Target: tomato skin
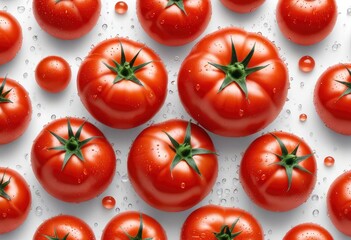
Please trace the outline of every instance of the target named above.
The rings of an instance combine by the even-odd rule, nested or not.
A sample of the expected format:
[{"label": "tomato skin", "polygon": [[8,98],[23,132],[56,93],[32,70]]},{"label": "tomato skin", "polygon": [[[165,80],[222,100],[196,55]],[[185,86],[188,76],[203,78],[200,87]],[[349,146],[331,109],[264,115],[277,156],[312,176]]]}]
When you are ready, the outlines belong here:
[{"label": "tomato skin", "polygon": [[[311,193],[315,185],[317,168],[315,157],[312,155],[298,165],[303,167],[313,174],[310,174],[296,168],[293,169],[291,185],[290,191],[288,188],[288,178],[284,168],[273,163],[279,162],[279,158],[274,153],[280,155],[282,152],[276,139],[270,134],[265,134],[253,141],[247,149],[242,159],[240,167],[240,180],[245,191],[254,203],[267,210],[280,212],[292,210],[305,202]],[[290,153],[300,143],[296,156],[305,156],[313,154],[311,149],[306,142],[293,134],[282,132],[273,132],[274,135],[281,139]]]},{"label": "tomato skin", "polygon": [[335,0],[322,0],[318,1],[302,0],[279,0],[276,11],[277,22],[280,29],[284,36],[293,42],[302,45],[310,45],[318,43],[327,37],[334,28],[337,18],[337,6]]},{"label": "tomato skin", "polygon": [[42,89],[51,93],[57,93],[63,91],[68,85],[71,79],[71,69],[68,63],[63,58],[56,56],[50,56],[41,60],[38,64],[35,71],[35,77],[38,84]]},{"label": "tomato skin", "polygon": [[4,188],[5,192],[11,197],[10,201],[0,196],[0,217],[1,215],[0,224],[0,234],[6,233],[14,230],[21,226],[26,219],[29,213],[31,205],[31,194],[28,185],[23,177],[17,172],[9,168],[4,168],[0,167],[0,178],[2,178],[4,173],[5,173],[4,181],[7,181],[11,177],[9,185]]},{"label": "tomato skin", "polygon": [[[133,237],[137,235],[140,225],[140,213],[133,211],[128,211],[119,214],[110,220],[103,231],[103,236],[102,234],[101,240],[112,240],[116,239],[121,240],[130,240],[126,234],[127,233]],[[167,236],[165,231],[161,225],[153,218],[145,214],[142,214],[143,228],[142,235],[142,239],[151,238],[154,240],[167,240]]]},{"label": "tomato skin", "polygon": [[221,0],[222,4],[226,7],[232,11],[239,13],[250,13],[254,11],[259,7],[266,1],[264,0]]},{"label": "tomato skin", "polygon": [[67,121],[66,117],[53,121],[45,126],[34,141],[32,147],[31,156],[32,168],[36,177],[45,190],[57,199],[67,202],[73,202],[77,203],[89,200],[100,194],[108,187],[112,180],[115,172],[116,164],[116,159],[114,151],[112,147],[101,131],[92,124],[79,118],[69,118],[74,133],[85,122],[80,139],[84,140],[94,136],[97,136],[81,149],[84,157],[84,161],[82,161],[74,154],[62,170],[65,152],[49,148],[60,146],[60,143],[49,131],[53,132],[66,139],[68,138]]},{"label": "tomato skin", "polygon": [[222,226],[226,225],[230,227],[239,217],[239,220],[233,229],[232,233],[234,233],[242,231],[243,232],[233,239],[238,240],[264,240],[264,235],[261,227],[257,220],[249,213],[241,209],[237,208],[230,208],[213,205],[208,205],[200,208],[192,212],[188,217],[182,226],[180,240],[202,239],[205,240],[217,240],[214,234],[220,232]]},{"label": "tomato skin", "polygon": [[21,48],[23,39],[21,26],[20,25],[16,18],[9,13],[4,11],[0,11],[0,65],[5,64],[13,60]]},{"label": "tomato skin", "polygon": [[53,0],[33,0],[33,12],[36,20],[42,29],[54,37],[65,40],[71,40],[79,38],[85,35],[92,30],[92,29],[96,24],[100,15],[101,5],[100,0],[83,0],[85,1],[75,0],[68,1],[60,0],[61,1]]},{"label": "tomato skin", "polygon": [[287,233],[284,237],[283,240],[334,240],[330,233],[324,228],[319,225],[312,223],[304,223],[298,225],[294,227],[290,230]]},{"label": "tomato skin", "polygon": [[329,217],[334,225],[339,231],[348,236],[351,237],[351,227],[350,229],[351,220],[351,171],[347,171],[334,180],[329,189],[327,196],[327,203],[328,213]]},{"label": "tomato skin", "polygon": [[[143,130],[138,136],[133,143],[128,158],[128,174],[131,182],[135,190],[143,200],[153,207],[164,211],[175,212],[182,211],[192,207],[202,200],[211,190],[214,183],[217,177],[218,167],[217,158],[215,154],[196,155],[193,157],[200,171],[201,175],[200,177],[185,161],[181,161],[171,172],[170,167],[175,154],[170,145],[170,141],[164,131],[171,135],[177,142],[182,142],[185,136],[186,129],[188,122],[181,120],[170,120],[168,121],[153,125]],[[208,134],[201,128],[191,123],[191,146],[194,148],[203,148],[215,152],[215,148]]]},{"label": "tomato skin", "polygon": [[[157,113],[164,103],[167,93],[167,85],[168,79],[167,72],[164,65],[158,55],[151,49],[143,44],[124,38],[112,38],[99,44],[92,50],[79,69],[77,80],[78,93],[82,102],[92,116],[99,121],[112,128],[125,129],[136,127],[148,121]],[[142,50],[137,58],[134,66],[153,61],[135,73],[135,76],[141,81],[144,86],[141,86],[131,81],[123,80],[115,84],[113,82],[117,75],[109,70],[103,63],[113,65],[112,59],[119,62],[121,58],[121,50],[120,43],[122,43],[127,61],[131,60],[142,47]]]},{"label": "tomato skin", "polygon": [[[11,79],[6,78],[6,82],[4,92],[12,89],[7,96],[8,99],[12,101],[12,103],[0,102],[0,144],[6,144],[14,141],[24,134],[31,120],[32,110],[31,101],[27,92],[22,85]],[[2,84],[5,78],[0,78],[0,85]]]},{"label": "tomato skin", "polygon": [[340,98],[340,97],[347,88],[346,86],[340,83],[336,82],[336,80],[341,81],[351,82],[351,77],[346,68],[351,69],[351,64],[338,64],[328,68],[320,77],[317,82],[315,87],[314,94],[314,102],[315,108],[319,116],[326,126],[332,130],[338,133],[346,135],[351,135],[351,112],[350,108],[351,100],[351,95],[347,95]]},{"label": "tomato skin", "polygon": [[201,35],[205,30],[211,18],[212,12],[211,1],[207,0],[184,0],[184,7],[186,15],[181,9],[175,5],[166,8],[168,0],[137,0],[137,15],[141,25],[147,34],[156,41],[162,44],[170,46],[180,46],[191,42]]},{"label": "tomato skin", "polygon": [[47,220],[40,225],[33,236],[33,240],[47,240],[46,236],[54,237],[56,232],[60,240],[68,233],[69,233],[67,240],[75,240],[79,239],[90,240],[94,240],[96,239],[92,230],[89,225],[82,220],[74,216],[66,215],[58,215]]},{"label": "tomato skin", "polygon": [[[254,33],[250,33],[238,28],[225,28],[204,37],[191,51],[182,64],[181,68],[178,75],[178,83],[179,95],[182,103],[187,112],[206,129],[214,133],[222,136],[235,137],[246,136],[254,133],[265,127],[275,119],[281,110],[286,100],[289,82],[287,68],[279,56],[278,49],[265,38],[260,35]],[[242,61],[256,43],[256,50],[247,67],[256,67],[260,65],[270,64],[263,69],[247,76],[248,99],[236,83],[232,83],[222,91],[218,92],[221,85],[226,75],[209,64],[209,62],[225,65],[229,63],[231,58],[231,39],[233,40],[239,61]]]}]

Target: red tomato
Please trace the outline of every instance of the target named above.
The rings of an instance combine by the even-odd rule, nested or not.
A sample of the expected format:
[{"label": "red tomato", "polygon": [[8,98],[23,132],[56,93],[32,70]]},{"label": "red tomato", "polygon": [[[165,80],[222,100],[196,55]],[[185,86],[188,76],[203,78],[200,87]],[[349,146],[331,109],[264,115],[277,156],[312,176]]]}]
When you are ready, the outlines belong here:
[{"label": "red tomato", "polygon": [[254,217],[250,213],[238,208],[229,208],[212,205],[207,205],[196,210],[190,214],[184,223],[181,232],[180,240],[202,239],[205,240],[231,239],[240,240],[264,240],[262,229],[260,225]]},{"label": "red tomato", "polygon": [[191,42],[201,35],[206,28],[210,20],[212,14],[211,1],[209,0],[137,0],[137,15],[141,25],[148,35],[158,42],[165,45],[172,46],[180,46]]},{"label": "red tomato", "polygon": [[221,0],[222,4],[232,11],[240,13],[250,13],[254,11],[259,7],[266,1],[264,0]]},{"label": "red tomato", "polygon": [[324,228],[316,224],[312,223],[305,223],[298,225],[293,228],[289,231],[287,233],[284,237],[283,240],[334,240],[330,233]]},{"label": "red tomato", "polygon": [[119,240],[141,239],[163,240],[167,240],[166,232],[158,222],[154,219],[148,215],[137,212],[132,211],[128,211],[120,214],[113,218],[107,225],[103,231],[103,236],[102,234],[101,240],[110,240],[114,239]]},{"label": "red tomato", "polygon": [[335,0],[321,0],[317,1],[313,0],[279,0],[277,7],[276,14],[278,26],[285,37],[295,43],[303,45],[311,45],[320,42],[328,36],[333,29],[337,18],[337,6]]},{"label": "red tomato", "polygon": [[314,95],[314,105],[319,116],[327,127],[338,133],[346,135],[351,135],[351,111],[350,107],[351,101],[351,64],[344,65],[342,64],[338,64],[327,69],[320,77],[316,84]]},{"label": "red tomato", "polygon": [[68,1],[62,0],[33,0],[33,12],[36,19],[41,28],[52,36],[65,40],[70,40],[79,38],[87,34],[96,24],[100,15],[101,5],[100,0],[72,0]]},{"label": "red tomato", "polygon": [[90,123],[78,118],[63,118],[47,124],[34,141],[32,148],[31,156],[32,168],[38,180],[46,191],[53,196],[63,201],[70,202],[80,202],[90,200],[103,192],[111,182],[115,173],[116,161],[114,150],[108,141],[100,130]]},{"label": "red tomato", "polygon": [[89,112],[99,121],[113,128],[118,128],[123,129],[136,127],[148,121],[159,111],[165,100],[167,92],[167,83],[168,79],[167,72],[159,56],[151,49],[141,43],[122,38],[114,38],[105,41],[97,45],[82,64],[79,71],[77,81],[78,89],[78,93],[82,102]]},{"label": "red tomato", "polygon": [[277,49],[265,37],[236,28],[227,28],[215,32],[202,39],[192,50],[183,63],[178,75],[178,83],[179,95],[184,106],[188,113],[205,128],[214,133],[225,136],[244,136],[252,134],[264,128],[276,118],[285,103],[289,84],[286,66],[280,58]]},{"label": "red tomato", "polygon": [[94,240],[96,239],[92,230],[85,222],[78,218],[73,216],[65,215],[60,215],[55,217],[54,217],[47,220],[40,225],[33,236],[33,240],[63,239],[66,240]]},{"label": "red tomato", "polygon": [[208,134],[201,128],[196,125],[188,123],[182,120],[170,120],[165,122],[153,125],[145,129],[141,132],[132,145],[128,158],[128,172],[131,183],[136,191],[142,199],[155,208],[165,211],[172,211],[170,212],[182,211],[192,207],[198,203],[210,192],[218,174],[218,164],[214,146]]},{"label": "red tomato", "polygon": [[26,219],[30,210],[31,204],[31,194],[28,185],[25,180],[20,174],[13,170],[8,168],[4,168],[0,167],[0,234],[6,233],[14,230],[18,228]]},{"label": "red tomato", "polygon": [[0,11],[0,65],[4,64],[10,61],[16,56],[20,49],[22,45],[22,39],[23,39],[21,26],[20,25],[18,21],[10,14],[4,11]]},{"label": "red tomato", "polygon": [[329,189],[327,197],[327,201],[328,213],[331,220],[334,225],[339,231],[348,236],[351,237],[351,177],[351,171],[348,171],[339,176],[332,184]]},{"label": "red tomato", "polygon": [[295,135],[283,132],[273,132],[275,133],[266,134],[258,138],[247,148],[240,165],[240,180],[244,189],[253,202],[261,207],[271,211],[288,211],[299,206],[307,200],[315,185],[317,168],[316,161],[310,148],[304,141]]},{"label": "red tomato", "polygon": [[30,122],[32,113],[31,101],[27,92],[20,84],[15,81],[5,77],[6,78],[0,78],[0,144],[6,144],[11,142],[19,138],[26,130]]},{"label": "red tomato", "polygon": [[35,73],[36,80],[39,86],[46,91],[53,93],[57,93],[63,91],[68,85],[71,79],[71,70],[69,64],[63,58],[56,56],[50,56],[45,58],[40,61],[36,68]]}]

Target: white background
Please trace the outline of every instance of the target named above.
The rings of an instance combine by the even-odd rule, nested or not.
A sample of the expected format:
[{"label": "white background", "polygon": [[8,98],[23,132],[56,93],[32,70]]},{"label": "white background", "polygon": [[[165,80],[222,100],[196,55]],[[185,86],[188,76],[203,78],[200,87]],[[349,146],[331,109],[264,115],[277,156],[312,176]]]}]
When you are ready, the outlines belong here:
[{"label": "white background", "polygon": [[[114,11],[115,0],[102,0],[103,5],[98,25],[86,36],[76,41],[63,41],[55,39],[41,30],[33,17],[30,0],[0,0],[0,9],[4,9],[16,16],[23,28],[24,41],[22,49],[13,62],[0,66],[0,77],[5,75],[20,82],[29,92],[33,107],[32,121],[26,133],[18,140],[11,144],[0,146],[0,166],[13,168],[23,174],[30,186],[33,199],[31,211],[27,220],[20,228],[11,233],[0,236],[0,240],[31,239],[36,228],[43,220],[61,213],[75,215],[85,220],[92,227],[98,240],[106,223],[119,212],[130,210],[142,211],[156,218],[165,228],[170,240],[178,239],[181,226],[185,219],[194,209],[209,203],[239,207],[250,211],[261,223],[267,240],[279,240],[293,226],[303,222],[314,222],[322,225],[331,232],[335,239],[350,239],[338,232],[331,223],[326,212],[326,193],[332,181],[345,170],[351,169],[350,149],[351,137],[342,136],[331,131],[324,126],[315,112],[312,99],[315,83],[322,72],[329,66],[339,63],[350,62],[351,19],[346,10],[351,7],[351,2],[344,0],[337,0],[339,14],[335,29],[326,40],[313,46],[303,47],[291,43],[281,35],[275,20],[275,6],[278,0],[269,0],[257,11],[248,15],[235,14],[224,8],[218,0],[212,0],[213,10],[212,19],[204,35],[220,28],[232,25],[242,27],[249,31],[260,32],[274,42],[279,47],[281,56],[288,66],[291,84],[287,101],[281,113],[275,121],[263,131],[245,138],[225,138],[211,134],[219,154],[220,172],[212,193],[199,204],[193,208],[180,213],[166,213],[151,208],[138,198],[127,179],[126,163],[129,146],[141,130],[151,123],[173,118],[190,119],[179,102],[176,85],[177,73],[181,63],[197,40],[185,46],[173,48],[162,46],[151,39],[143,32],[136,17],[134,0],[127,0],[130,9],[125,16],[117,15]],[[113,130],[95,121],[84,108],[77,95],[76,82],[76,74],[81,61],[95,44],[117,35],[125,36],[145,43],[158,52],[165,63],[169,72],[169,93],[163,108],[149,123],[131,130]],[[112,184],[102,195],[88,202],[77,204],[68,204],[55,199],[44,191],[33,174],[30,164],[30,151],[33,140],[45,124],[56,118],[67,116],[86,117],[100,128],[114,145],[118,158],[116,174]],[[318,178],[316,186],[311,196],[306,203],[294,210],[286,213],[274,213],[263,210],[254,205],[247,197],[238,180],[238,167],[242,155],[249,143],[262,134],[272,130],[282,130],[292,132],[304,138],[314,151],[318,162]],[[39,89],[34,79],[34,70],[37,63],[47,55],[59,55],[67,59],[72,68],[72,80],[67,90],[57,95],[49,94]],[[316,67],[312,73],[306,74],[298,71],[298,61],[300,57],[307,54],[313,56],[316,61]],[[105,210],[101,205],[101,199],[108,194],[114,196],[117,201],[116,210]],[[323,160],[329,154],[337,160],[335,166],[329,169],[323,165]],[[308,120],[304,123],[299,122],[299,116],[302,112],[308,114]]]}]

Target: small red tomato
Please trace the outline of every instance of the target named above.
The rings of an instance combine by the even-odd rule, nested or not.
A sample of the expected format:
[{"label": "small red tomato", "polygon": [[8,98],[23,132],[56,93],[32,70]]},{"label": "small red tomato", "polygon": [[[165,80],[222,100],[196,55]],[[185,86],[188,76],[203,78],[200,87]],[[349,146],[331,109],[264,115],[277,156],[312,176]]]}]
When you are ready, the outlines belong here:
[{"label": "small red tomato", "polygon": [[351,237],[351,177],[351,171],[348,171],[339,176],[332,184],[329,189],[327,197],[327,201],[328,213],[331,220],[334,225],[339,231],[348,236]]},{"label": "small red tomato", "polygon": [[102,234],[101,240],[110,240],[114,239],[123,240],[129,240],[133,239],[138,240],[146,239],[159,240],[167,240],[166,232],[158,222],[154,219],[148,215],[132,211],[122,213],[111,219],[103,231],[103,236]]},{"label": "small red tomato", "polygon": [[129,177],[134,188],[141,198],[153,207],[165,211],[173,212],[186,210],[192,207],[201,201],[211,190],[217,176],[218,166],[217,159],[214,146],[211,139],[205,131],[200,127],[182,120],[170,120],[165,122],[153,125],[143,130],[135,140],[131,147],[128,159],[128,171]]},{"label": "small red tomato", "polygon": [[4,64],[11,61],[17,54],[19,51],[22,45],[22,39],[23,39],[21,26],[20,25],[18,21],[10,14],[4,11],[0,11],[0,65]]},{"label": "small red tomato", "polygon": [[283,132],[273,132],[275,133],[266,134],[256,139],[246,150],[240,165],[240,180],[245,191],[254,203],[267,210],[274,211],[288,211],[299,206],[307,200],[315,185],[317,168],[315,159],[311,149],[304,141],[295,135]]},{"label": "small red tomato", "polygon": [[264,0],[221,0],[222,4],[232,11],[239,13],[249,13],[254,11],[259,7],[266,1]]},{"label": "small red tomato", "polygon": [[31,204],[31,194],[28,185],[25,180],[20,174],[13,170],[8,168],[4,168],[0,167],[0,234],[6,233],[14,230],[18,228],[26,219],[30,210]]},{"label": "small red tomato", "polygon": [[41,88],[49,92],[53,93],[57,93],[63,91],[68,85],[71,79],[71,69],[68,63],[63,58],[56,56],[50,56],[41,60],[37,66],[35,72],[35,77],[38,84]]},{"label": "small red tomato", "polygon": [[47,220],[40,225],[33,236],[33,240],[75,240],[94,240],[96,239],[92,230],[85,222],[78,218],[73,216],[65,215],[61,215],[54,217]]},{"label": "small red tomato", "polygon": [[284,36],[293,42],[302,45],[311,45],[320,42],[328,36],[333,29],[337,18],[337,6],[335,0],[279,0],[276,11],[277,22],[280,29]]},{"label": "small red tomato", "polygon": [[31,101],[27,92],[20,84],[15,81],[5,77],[6,78],[0,78],[0,144],[6,144],[11,142],[19,138],[27,129],[31,119],[32,111]]},{"label": "small red tomato", "polygon": [[112,181],[115,172],[116,164],[116,160],[114,151],[112,147],[101,131],[92,124],[81,119],[75,118],[63,118],[54,121],[45,126],[34,141],[32,146],[31,157],[32,167],[36,177],[46,191],[53,196],[63,201],[76,203],[89,200],[102,193]]},{"label": "small red tomato", "polygon": [[314,105],[319,116],[327,127],[338,133],[346,135],[351,135],[351,110],[350,106],[351,102],[351,64],[337,64],[327,69],[320,77],[316,84],[314,92]]},{"label": "small red tomato", "polygon": [[229,240],[233,239],[238,240],[264,240],[262,228],[255,218],[249,213],[238,208],[229,208],[212,205],[207,205],[196,210],[189,215],[182,227],[180,240],[193,240],[197,239],[210,240]]},{"label": "small red tomato", "polygon": [[293,228],[287,232],[288,233],[284,236],[283,240],[334,240],[334,239],[328,231],[324,228],[316,224],[312,223],[304,223],[299,225],[298,225]]}]

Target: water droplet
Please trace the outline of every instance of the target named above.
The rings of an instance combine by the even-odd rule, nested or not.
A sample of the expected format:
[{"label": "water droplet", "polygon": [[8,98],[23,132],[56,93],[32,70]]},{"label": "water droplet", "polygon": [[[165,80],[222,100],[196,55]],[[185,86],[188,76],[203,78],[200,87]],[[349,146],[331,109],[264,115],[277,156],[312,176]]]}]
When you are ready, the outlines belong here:
[{"label": "water droplet", "polygon": [[82,59],[80,57],[76,57],[75,60],[78,66],[82,63]]},{"label": "water droplet", "polygon": [[300,122],[305,122],[307,119],[307,115],[303,113],[301,114],[300,114],[299,118]]},{"label": "water droplet", "polygon": [[95,222],[94,225],[94,227],[98,227],[98,223]]},{"label": "water droplet", "polygon": [[180,57],[179,56],[175,56],[174,59],[174,61],[178,62],[180,59]]},{"label": "water droplet", "polygon": [[351,8],[348,8],[347,11],[347,15],[350,16],[351,16]]},{"label": "water droplet", "polygon": [[35,51],[35,47],[33,46],[31,46],[30,49],[31,52],[34,52]]},{"label": "water droplet", "polygon": [[51,114],[51,119],[54,120],[56,119],[56,115],[54,113],[52,116]]},{"label": "water droplet", "polygon": [[103,30],[105,30],[109,27],[108,26],[107,24],[103,24],[102,27]]},{"label": "water droplet", "polygon": [[34,35],[33,38],[34,41],[37,41],[38,40],[38,36],[36,35]]},{"label": "water droplet", "polygon": [[36,206],[35,213],[36,216],[41,216],[43,212],[43,211],[42,207],[38,206],[37,208]]},{"label": "water droplet", "polygon": [[261,179],[263,182],[266,178],[266,175],[264,174],[261,175]]},{"label": "water droplet", "polygon": [[327,167],[332,167],[334,165],[335,161],[335,159],[333,157],[329,156],[327,156],[324,160],[324,165]]},{"label": "water droplet", "polygon": [[125,174],[121,177],[121,181],[124,183],[128,182],[129,180],[128,176],[129,175]]},{"label": "water droplet", "polygon": [[128,6],[126,2],[122,1],[120,1],[116,3],[115,6],[115,11],[116,13],[121,15],[125,14],[128,10]]},{"label": "water droplet", "polygon": [[25,11],[25,7],[23,6],[19,6],[18,5],[17,10],[19,13],[23,13]]},{"label": "water droplet", "polygon": [[338,49],[341,45],[340,43],[334,42],[333,46],[332,44],[332,49],[333,51],[337,51]]},{"label": "water droplet", "polygon": [[5,212],[3,212],[2,215],[3,218],[6,218],[7,217],[7,213]]},{"label": "water droplet", "polygon": [[26,71],[23,75],[24,78],[27,78],[28,77],[28,73]]},{"label": "water droplet", "polygon": [[315,211],[314,209],[312,213],[314,217],[317,217],[319,214],[319,210],[315,209]]},{"label": "water droplet", "polygon": [[195,91],[199,91],[201,87],[200,84],[196,84],[195,89],[197,90]]},{"label": "water droplet", "polygon": [[116,203],[116,200],[111,196],[107,196],[102,199],[102,204],[105,209],[109,209],[109,210],[114,208]]},{"label": "water droplet", "polygon": [[315,65],[315,60],[310,56],[306,56],[308,55],[301,57],[299,61],[299,69],[303,72],[310,72],[314,69]]},{"label": "water droplet", "polygon": [[182,189],[185,189],[186,185],[185,182],[182,182],[180,186]]},{"label": "water droplet", "polygon": [[243,117],[244,113],[244,110],[243,109],[239,109],[239,116],[242,117]]},{"label": "water droplet", "polygon": [[315,194],[311,196],[313,197],[311,198],[313,202],[314,201],[318,201],[319,200],[319,196]]},{"label": "water droplet", "polygon": [[287,109],[284,114],[284,117],[287,118],[290,116],[291,112],[289,109]]}]

